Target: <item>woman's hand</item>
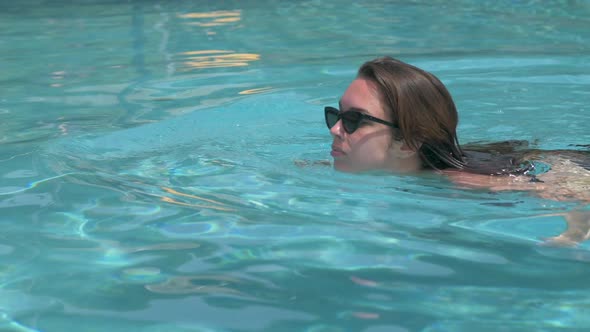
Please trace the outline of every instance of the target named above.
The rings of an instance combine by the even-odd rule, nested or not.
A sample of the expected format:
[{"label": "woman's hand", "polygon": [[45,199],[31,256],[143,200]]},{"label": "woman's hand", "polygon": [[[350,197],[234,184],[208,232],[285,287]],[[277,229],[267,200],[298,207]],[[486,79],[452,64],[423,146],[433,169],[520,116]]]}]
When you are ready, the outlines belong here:
[{"label": "woman's hand", "polygon": [[567,229],[561,234],[557,236],[545,239],[547,245],[573,246],[590,238],[590,211],[570,211],[563,214],[567,224]]},{"label": "woman's hand", "polygon": [[319,166],[331,166],[331,162],[328,160],[317,160],[313,161],[297,159],[298,160],[294,160],[294,164],[299,167]]}]

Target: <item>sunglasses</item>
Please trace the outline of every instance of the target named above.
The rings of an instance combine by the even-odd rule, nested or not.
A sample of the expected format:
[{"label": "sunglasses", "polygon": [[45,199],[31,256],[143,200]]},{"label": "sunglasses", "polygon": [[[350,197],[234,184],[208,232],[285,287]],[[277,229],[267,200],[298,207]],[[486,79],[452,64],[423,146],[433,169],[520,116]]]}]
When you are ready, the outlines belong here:
[{"label": "sunglasses", "polygon": [[371,121],[383,124],[389,126],[393,128],[399,128],[398,126],[392,123],[366,114],[355,110],[345,111],[347,112],[342,112],[336,108],[328,106],[324,108],[325,116],[325,120],[328,128],[330,129],[340,120],[342,120],[342,124],[344,129],[346,133],[351,134],[357,130],[363,121]]}]

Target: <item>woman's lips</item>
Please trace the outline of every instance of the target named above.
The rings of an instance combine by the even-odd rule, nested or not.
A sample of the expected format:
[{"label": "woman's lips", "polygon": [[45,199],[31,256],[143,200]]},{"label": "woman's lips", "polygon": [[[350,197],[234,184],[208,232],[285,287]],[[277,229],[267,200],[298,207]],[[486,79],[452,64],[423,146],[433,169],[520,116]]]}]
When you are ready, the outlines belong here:
[{"label": "woman's lips", "polygon": [[339,148],[335,146],[332,146],[331,156],[336,158],[337,157],[341,157],[345,155],[345,153]]}]

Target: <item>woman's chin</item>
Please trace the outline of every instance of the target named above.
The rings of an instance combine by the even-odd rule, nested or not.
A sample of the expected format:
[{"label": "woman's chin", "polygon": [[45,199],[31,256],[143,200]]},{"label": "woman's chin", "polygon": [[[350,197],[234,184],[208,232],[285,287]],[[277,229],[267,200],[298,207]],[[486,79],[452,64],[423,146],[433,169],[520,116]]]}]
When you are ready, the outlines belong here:
[{"label": "woman's chin", "polygon": [[340,172],[350,173],[354,173],[358,171],[348,163],[347,163],[340,159],[334,159],[333,166],[334,169]]}]

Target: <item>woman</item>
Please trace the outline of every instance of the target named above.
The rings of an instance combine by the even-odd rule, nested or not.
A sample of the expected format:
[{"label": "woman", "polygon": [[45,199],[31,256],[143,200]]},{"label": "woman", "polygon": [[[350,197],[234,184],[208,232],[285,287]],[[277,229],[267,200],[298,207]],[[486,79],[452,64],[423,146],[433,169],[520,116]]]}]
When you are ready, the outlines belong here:
[{"label": "woman", "polygon": [[[430,170],[442,173],[458,184],[473,187],[485,187],[494,190],[531,190],[543,197],[560,200],[575,200],[586,204],[590,203],[590,151],[547,151],[527,149],[526,142],[514,141],[486,144],[459,145],[456,132],[458,117],[456,108],[448,89],[435,76],[419,68],[389,57],[381,57],[361,65],[356,78],[347,89],[339,102],[339,108],[325,107],[325,119],[333,139],[331,154],[334,160],[335,169],[346,172],[357,172],[381,170],[399,173],[418,172]],[[575,211],[565,216],[568,221],[568,231],[552,240],[564,243],[581,241],[590,238],[590,211]]]}]

